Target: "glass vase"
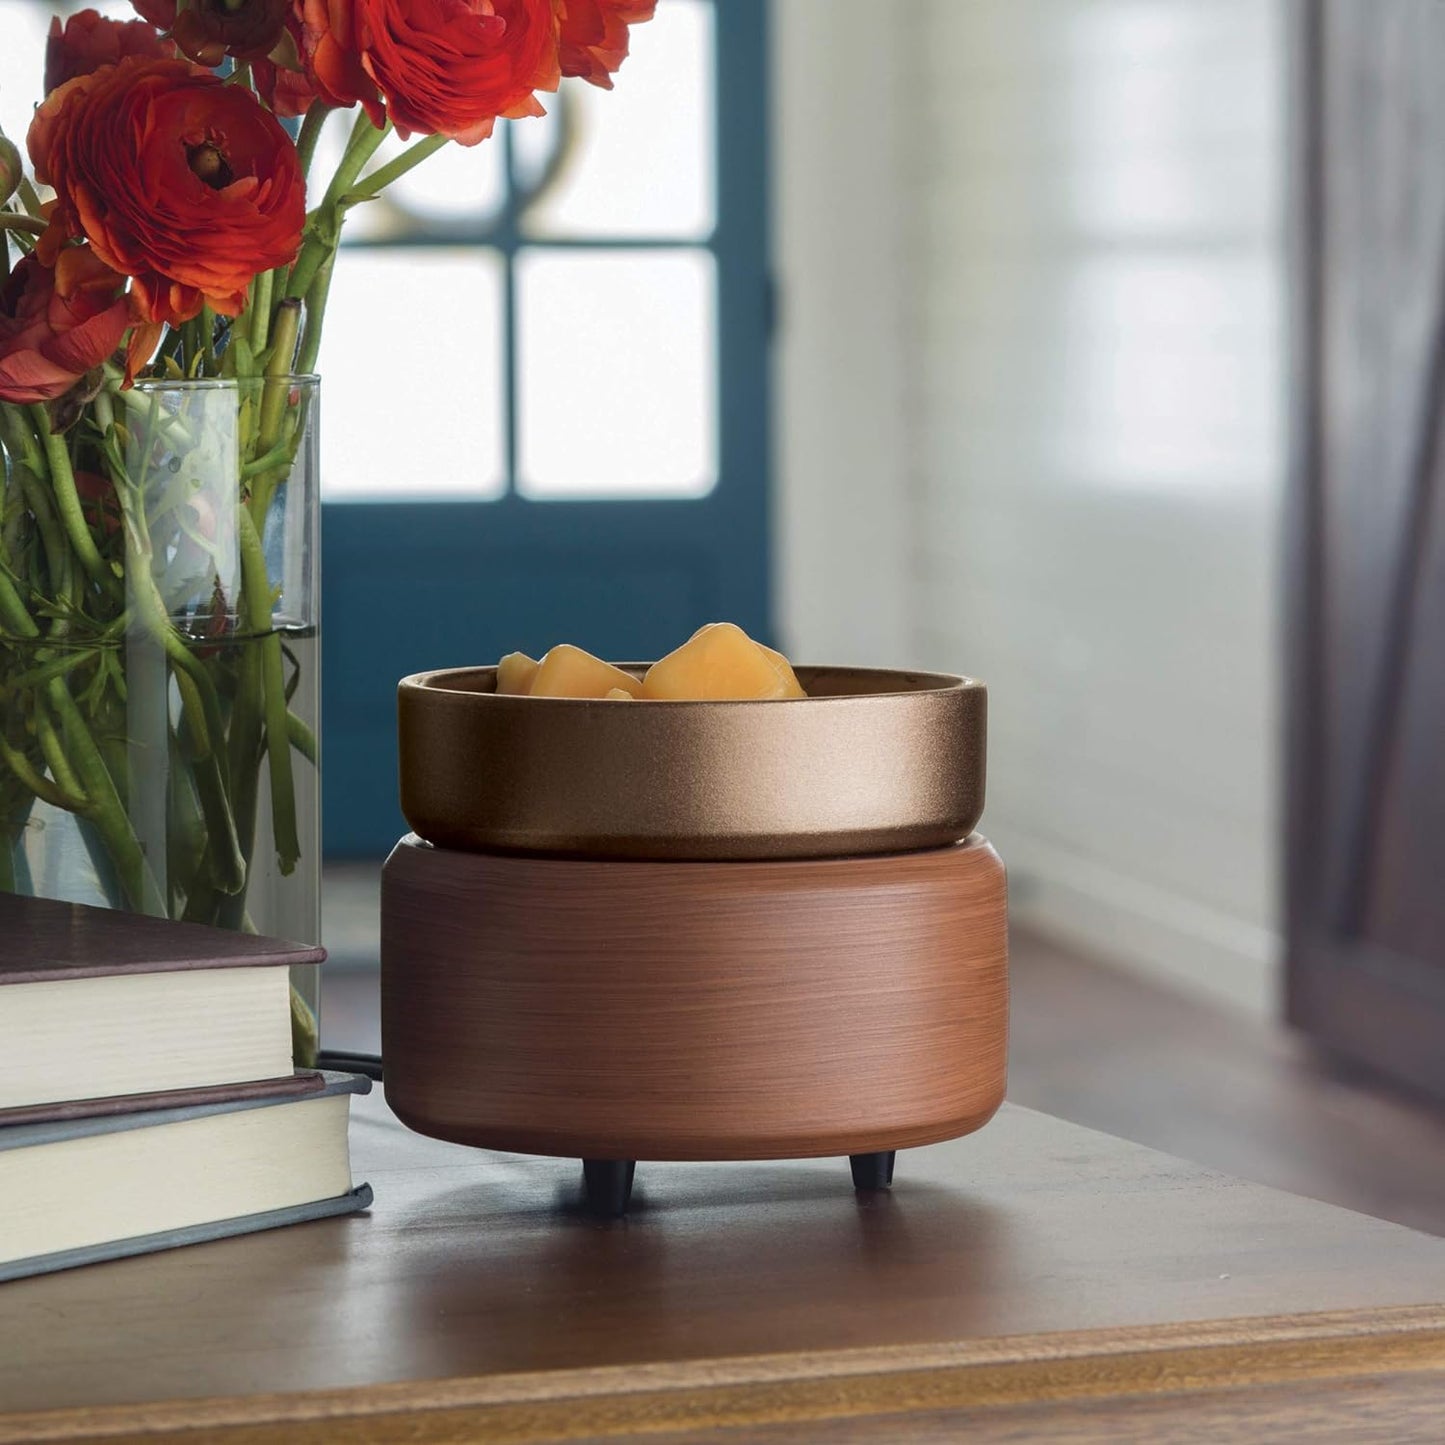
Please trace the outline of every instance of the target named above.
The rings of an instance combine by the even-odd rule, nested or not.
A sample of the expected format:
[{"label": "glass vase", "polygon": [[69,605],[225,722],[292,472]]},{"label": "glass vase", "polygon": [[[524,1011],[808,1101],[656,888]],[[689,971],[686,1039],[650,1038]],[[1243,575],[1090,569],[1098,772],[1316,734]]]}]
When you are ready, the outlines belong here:
[{"label": "glass vase", "polygon": [[[319,766],[318,383],[315,377],[276,376],[243,380],[143,381],[126,391],[112,378],[81,403],[72,396],[46,405],[0,404],[0,446],[5,460],[0,560],[0,888],[314,942],[319,938]],[[319,979],[313,966],[293,973],[293,1035],[298,1065],[315,1062]]]}]

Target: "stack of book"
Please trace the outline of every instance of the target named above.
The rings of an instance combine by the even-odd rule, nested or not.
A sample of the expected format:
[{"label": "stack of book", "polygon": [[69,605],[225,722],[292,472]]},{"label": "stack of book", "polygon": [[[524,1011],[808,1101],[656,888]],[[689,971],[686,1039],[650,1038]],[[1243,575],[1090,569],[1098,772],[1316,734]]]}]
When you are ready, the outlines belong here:
[{"label": "stack of book", "polygon": [[372,1201],[369,1186],[353,1187],[348,1146],[349,1095],[370,1090],[365,1077],[292,1069],[289,965],[320,962],[323,952],[257,936],[0,893],[0,1281],[362,1209]]}]

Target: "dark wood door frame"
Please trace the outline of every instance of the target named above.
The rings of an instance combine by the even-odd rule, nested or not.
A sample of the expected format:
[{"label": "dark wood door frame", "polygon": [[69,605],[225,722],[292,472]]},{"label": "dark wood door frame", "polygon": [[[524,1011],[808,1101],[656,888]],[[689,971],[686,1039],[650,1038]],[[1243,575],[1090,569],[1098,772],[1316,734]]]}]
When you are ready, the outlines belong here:
[{"label": "dark wood door frame", "polygon": [[1445,113],[1431,78],[1445,65],[1445,7],[1428,0],[1385,0],[1363,7],[1346,0],[1297,0],[1293,8],[1295,178],[1293,255],[1294,437],[1287,515],[1286,895],[1288,1019],[1328,1046],[1431,1096],[1445,1100],[1445,769],[1433,754],[1445,755],[1445,507],[1436,506],[1445,476]]}]

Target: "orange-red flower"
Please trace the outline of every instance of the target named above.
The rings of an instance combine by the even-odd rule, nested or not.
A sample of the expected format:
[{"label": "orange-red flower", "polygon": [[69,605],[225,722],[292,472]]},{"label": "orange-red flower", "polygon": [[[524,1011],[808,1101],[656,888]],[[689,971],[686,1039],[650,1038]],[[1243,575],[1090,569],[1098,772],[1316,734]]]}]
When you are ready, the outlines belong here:
[{"label": "orange-red flower", "polygon": [[653,19],[657,0],[554,0],[560,27],[560,65],[562,75],[579,77],[604,88],[612,88],[611,75],[615,73],[627,56],[629,48],[629,26]]},{"label": "orange-red flower", "polygon": [[292,118],[305,115],[317,97],[310,78],[302,64],[300,46],[301,35],[299,16],[289,22],[283,42],[273,50],[270,57],[252,62],[252,75],[258,92],[269,108],[278,116]]},{"label": "orange-red flower", "polygon": [[78,76],[89,74],[104,65],[116,64],[124,57],[133,55],[156,58],[174,54],[174,47],[142,20],[118,21],[105,17],[93,9],[72,14],[63,24],[58,16],[53,18],[46,45],[44,88],[47,95],[63,83]]},{"label": "orange-red flower", "polygon": [[282,39],[292,0],[188,0],[182,8],[176,0],[132,0],[135,9],[154,25],[170,32],[184,54],[208,67],[218,65],[226,55],[246,60],[264,59]]},{"label": "orange-red flower", "polygon": [[124,292],[125,280],[85,247],[66,247],[51,269],[33,255],[22,258],[0,291],[0,401],[29,404],[54,400],[72,389],[88,373],[116,352],[132,320]]},{"label": "orange-red flower", "polygon": [[362,104],[378,127],[389,117],[404,138],[413,133],[441,134],[468,146],[490,136],[496,118],[542,114],[535,90],[555,90],[560,78],[554,0],[303,0],[302,49],[316,92],[330,105]]},{"label": "orange-red flower", "polygon": [[246,87],[227,86],[209,72],[179,60],[127,60],[62,85],[37,111],[27,139],[37,178],[54,187],[58,196],[36,253],[49,262],[69,238],[85,237],[103,262],[134,279],[132,295],[138,314],[147,321],[173,323],[189,320],[208,302],[219,314],[236,315],[244,308],[247,288],[257,273],[290,263],[298,252],[305,216],[304,183],[292,140]]},{"label": "orange-red flower", "polygon": [[308,77],[303,71],[288,68],[268,59],[253,62],[252,72],[258,93],[275,114],[284,118],[293,118],[305,115],[317,96]]}]

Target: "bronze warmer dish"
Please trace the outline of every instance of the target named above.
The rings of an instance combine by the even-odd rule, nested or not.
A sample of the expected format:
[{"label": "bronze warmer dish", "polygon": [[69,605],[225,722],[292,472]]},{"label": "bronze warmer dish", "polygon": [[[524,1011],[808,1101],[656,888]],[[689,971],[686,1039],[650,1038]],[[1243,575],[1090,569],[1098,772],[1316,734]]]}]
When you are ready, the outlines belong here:
[{"label": "bronze warmer dish", "polygon": [[382,1025],[387,1099],[404,1123],[424,1134],[491,1149],[582,1158],[590,1205],[605,1215],[626,1211],[636,1161],[757,1159],[849,1154],[856,1188],[889,1185],[896,1150],[964,1135],[986,1123],[1004,1097],[1007,1028],[1006,886],[1000,858],[975,830],[984,802],[986,690],[979,682],[943,674],[799,667],[806,700],[641,703],[498,696],[491,667],[424,673],[402,680],[399,698],[402,809],[412,829],[384,866],[382,898]]}]

